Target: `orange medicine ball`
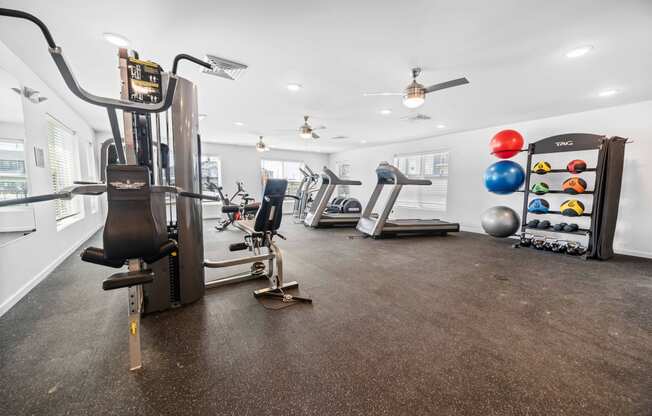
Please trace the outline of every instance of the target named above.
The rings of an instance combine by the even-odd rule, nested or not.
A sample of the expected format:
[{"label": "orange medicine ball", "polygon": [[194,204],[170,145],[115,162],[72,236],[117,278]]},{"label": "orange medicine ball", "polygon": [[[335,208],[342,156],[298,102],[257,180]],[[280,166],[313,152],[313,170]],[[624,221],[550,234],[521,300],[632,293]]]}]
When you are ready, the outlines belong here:
[{"label": "orange medicine ball", "polygon": [[573,176],[563,182],[562,186],[562,190],[566,193],[573,194],[580,194],[585,192],[587,187],[586,181],[579,177]]}]

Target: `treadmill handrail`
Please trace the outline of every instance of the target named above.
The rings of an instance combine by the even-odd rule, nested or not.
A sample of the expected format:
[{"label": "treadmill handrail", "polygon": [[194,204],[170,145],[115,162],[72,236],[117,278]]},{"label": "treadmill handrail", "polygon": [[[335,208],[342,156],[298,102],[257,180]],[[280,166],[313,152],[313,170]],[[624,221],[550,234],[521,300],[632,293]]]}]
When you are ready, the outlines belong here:
[{"label": "treadmill handrail", "polygon": [[432,185],[432,181],[427,179],[412,179],[403,174],[398,168],[386,162],[381,162],[377,168],[376,172],[379,184],[408,185]]},{"label": "treadmill handrail", "polygon": [[362,181],[344,179],[340,178],[331,170],[325,166],[323,168],[322,178],[327,179],[330,184],[335,185],[353,185],[357,186],[362,185]]}]

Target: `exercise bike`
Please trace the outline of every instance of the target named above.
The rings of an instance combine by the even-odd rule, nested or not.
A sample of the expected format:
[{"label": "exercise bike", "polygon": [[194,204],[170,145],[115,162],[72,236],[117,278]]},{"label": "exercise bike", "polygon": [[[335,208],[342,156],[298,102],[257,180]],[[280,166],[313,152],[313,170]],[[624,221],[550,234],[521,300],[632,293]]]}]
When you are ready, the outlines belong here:
[{"label": "exercise bike", "polygon": [[[226,214],[226,218],[221,219],[215,227],[215,229],[221,232],[237,221],[244,220],[251,220],[255,218],[257,212],[260,207],[260,203],[256,203],[254,198],[249,195],[244,188],[242,181],[236,181],[236,191],[229,199],[228,194],[223,194],[223,188],[211,182],[206,182],[206,187],[208,191],[216,193],[222,202],[222,213]],[[239,197],[239,203],[233,202]]]}]

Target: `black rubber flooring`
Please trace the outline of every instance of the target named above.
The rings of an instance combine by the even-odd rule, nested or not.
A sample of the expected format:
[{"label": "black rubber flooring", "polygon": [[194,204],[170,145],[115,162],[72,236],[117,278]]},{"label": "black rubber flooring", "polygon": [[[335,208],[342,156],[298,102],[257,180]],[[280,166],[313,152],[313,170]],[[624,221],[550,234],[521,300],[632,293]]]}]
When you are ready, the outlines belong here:
[{"label": "black rubber flooring", "polygon": [[[388,240],[348,239],[354,230],[309,230],[286,219],[283,228],[286,279],[299,281],[303,292],[313,296],[314,305],[298,305],[276,311],[265,309],[252,297],[251,290],[264,286],[264,281],[253,281],[209,291],[204,299],[186,307],[144,317],[142,325],[144,370],[136,374],[127,371],[126,290],[102,292],[101,280],[114,270],[81,262],[74,254],[0,320],[0,415],[491,415],[652,415],[652,261],[620,256],[606,263],[526,249],[511,249],[509,242],[467,233],[441,237],[423,237]],[[221,258],[228,243],[240,241],[240,232],[230,231],[221,234],[208,230],[205,235],[207,257]],[[88,244],[99,243],[99,233]]]}]

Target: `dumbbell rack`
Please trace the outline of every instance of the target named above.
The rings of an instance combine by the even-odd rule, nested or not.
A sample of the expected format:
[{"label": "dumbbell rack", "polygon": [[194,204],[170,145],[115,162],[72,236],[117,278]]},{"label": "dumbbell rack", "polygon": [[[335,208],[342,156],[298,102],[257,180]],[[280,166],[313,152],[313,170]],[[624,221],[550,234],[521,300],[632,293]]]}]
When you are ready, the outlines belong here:
[{"label": "dumbbell rack", "polygon": [[[528,155],[527,159],[524,189],[520,191],[524,194],[520,236],[521,238],[531,230],[563,234],[582,235],[587,236],[587,254],[591,250],[591,236],[594,232],[595,224],[592,216],[596,199],[592,199],[591,212],[584,212],[581,216],[591,218],[589,229],[581,228],[575,231],[555,231],[552,226],[542,229],[528,226],[528,208],[531,195],[539,196],[530,191],[531,175],[540,175],[532,171],[532,159],[534,155],[565,153],[590,150],[603,151],[603,143],[608,137],[599,135],[579,133],[552,136],[529,144],[527,150]],[[567,169],[553,169],[546,173],[568,173]],[[559,211],[548,211],[547,213],[537,215],[564,215]],[[561,190],[549,190],[549,194],[567,194]],[[582,172],[592,172],[599,173],[596,167],[586,169]],[[586,191],[582,194],[594,194],[596,189],[590,191]],[[520,247],[519,242],[513,247]],[[597,160],[602,157],[599,153]]]}]

